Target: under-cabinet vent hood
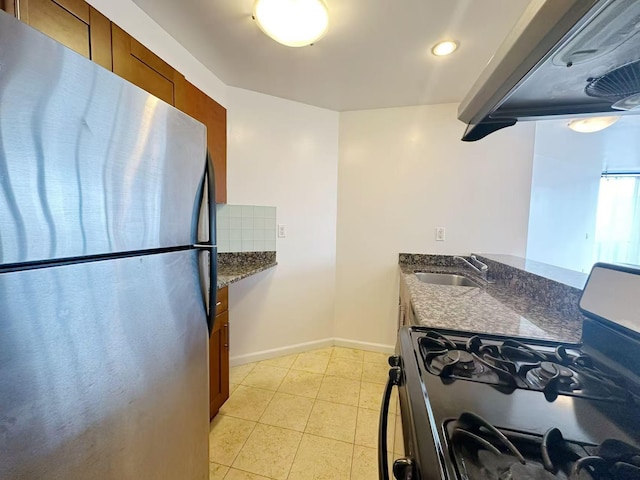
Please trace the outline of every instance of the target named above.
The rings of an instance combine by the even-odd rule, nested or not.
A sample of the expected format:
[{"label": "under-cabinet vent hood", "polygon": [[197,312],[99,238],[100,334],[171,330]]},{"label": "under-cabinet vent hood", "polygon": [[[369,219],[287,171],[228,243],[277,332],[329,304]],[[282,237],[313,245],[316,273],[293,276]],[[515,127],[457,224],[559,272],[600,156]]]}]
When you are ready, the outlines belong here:
[{"label": "under-cabinet vent hood", "polygon": [[521,18],[489,63],[459,107],[458,118],[468,125],[462,140],[470,141],[478,140],[499,129],[513,125],[520,120],[532,120],[555,116],[578,116],[600,114],[612,115],[640,112],[640,0],[533,0]]}]

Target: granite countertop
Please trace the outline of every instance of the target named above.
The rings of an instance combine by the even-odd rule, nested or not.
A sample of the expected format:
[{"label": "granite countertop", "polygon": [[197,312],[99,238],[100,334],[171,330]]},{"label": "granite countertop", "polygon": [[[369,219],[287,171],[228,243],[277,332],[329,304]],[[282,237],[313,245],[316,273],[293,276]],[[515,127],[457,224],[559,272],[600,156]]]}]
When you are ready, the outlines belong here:
[{"label": "granite countertop", "polygon": [[[434,256],[400,256],[401,281],[408,292],[417,322],[428,327],[525,337],[538,338],[557,341],[580,342],[583,319],[576,309],[559,308],[552,302],[539,301],[535,296],[522,293],[510,288],[507,282],[487,283],[467,267],[452,265],[451,256],[448,261],[436,262],[420,262],[419,257],[436,257]],[[481,287],[464,287],[428,284],[421,282],[413,273],[417,271],[440,273],[454,273],[466,276],[478,283]]]},{"label": "granite countertop", "polygon": [[245,252],[241,253],[218,253],[218,271],[217,288],[219,289],[243,279],[273,267],[277,266],[276,257],[276,252]]},{"label": "granite countertop", "polygon": [[483,252],[482,256],[486,258],[524,271],[580,289],[584,288],[588,277],[587,273],[580,272],[538,262],[533,260],[510,255],[498,254],[484,254]]}]

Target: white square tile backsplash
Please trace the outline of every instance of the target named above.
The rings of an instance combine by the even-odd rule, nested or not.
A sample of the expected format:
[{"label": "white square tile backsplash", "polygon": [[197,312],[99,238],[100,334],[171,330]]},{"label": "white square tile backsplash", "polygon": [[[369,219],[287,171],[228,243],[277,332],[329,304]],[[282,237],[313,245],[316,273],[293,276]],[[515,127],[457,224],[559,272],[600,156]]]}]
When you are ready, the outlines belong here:
[{"label": "white square tile backsplash", "polygon": [[276,207],[220,204],[216,206],[218,253],[239,252],[276,251]]}]

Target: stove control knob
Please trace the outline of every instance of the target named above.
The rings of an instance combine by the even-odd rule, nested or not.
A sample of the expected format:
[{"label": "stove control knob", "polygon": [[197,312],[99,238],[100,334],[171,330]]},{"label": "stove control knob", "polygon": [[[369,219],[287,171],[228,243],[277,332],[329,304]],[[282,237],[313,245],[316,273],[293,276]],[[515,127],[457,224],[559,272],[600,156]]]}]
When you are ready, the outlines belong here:
[{"label": "stove control knob", "polygon": [[394,367],[389,370],[389,378],[392,386],[393,385],[400,385],[400,384],[402,377],[402,371],[400,367]]},{"label": "stove control knob", "polygon": [[400,357],[395,355],[393,356],[388,357],[388,362],[391,367],[399,367],[400,365]]},{"label": "stove control knob", "polygon": [[409,458],[400,458],[394,462],[393,467],[393,472],[395,479],[400,480],[409,480],[414,478],[414,466],[413,461]]}]

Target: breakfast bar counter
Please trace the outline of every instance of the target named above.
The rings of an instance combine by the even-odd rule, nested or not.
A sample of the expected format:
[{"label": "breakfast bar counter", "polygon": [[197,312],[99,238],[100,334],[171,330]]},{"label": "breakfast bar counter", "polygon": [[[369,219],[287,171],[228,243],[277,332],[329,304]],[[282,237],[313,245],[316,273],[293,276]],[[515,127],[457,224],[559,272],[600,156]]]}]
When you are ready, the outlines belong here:
[{"label": "breakfast bar counter", "polygon": [[[570,342],[580,342],[582,330],[582,317],[577,306],[580,290],[543,279],[518,279],[522,272],[506,273],[484,257],[478,257],[489,264],[489,283],[463,264],[450,256],[400,254],[401,299],[407,310],[408,323],[437,328]],[[414,272],[430,272],[462,275],[474,281],[479,286],[457,286],[426,283],[418,279]],[[499,275],[491,275],[499,271]]]}]

